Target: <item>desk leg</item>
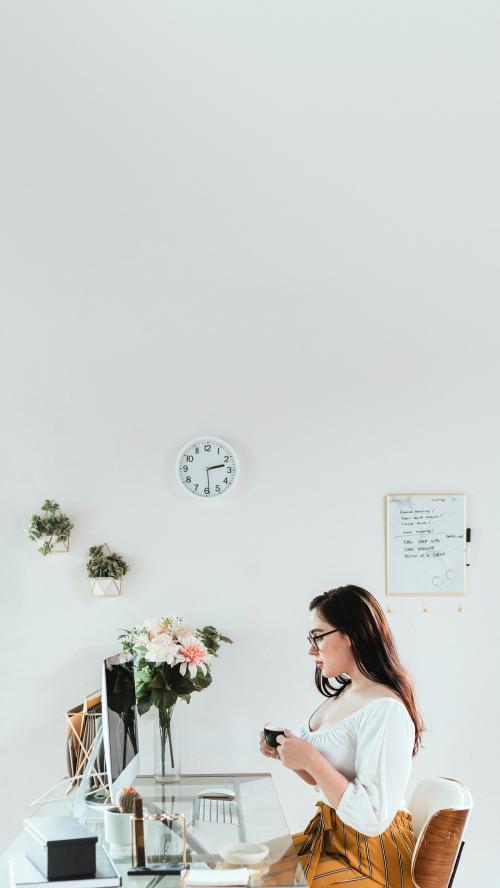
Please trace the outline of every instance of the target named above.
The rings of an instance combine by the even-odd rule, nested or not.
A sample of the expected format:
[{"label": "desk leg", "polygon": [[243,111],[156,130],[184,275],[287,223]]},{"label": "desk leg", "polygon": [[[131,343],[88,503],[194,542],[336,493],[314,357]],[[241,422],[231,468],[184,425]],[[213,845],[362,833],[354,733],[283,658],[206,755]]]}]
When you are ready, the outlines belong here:
[{"label": "desk leg", "polygon": [[241,842],[245,842],[247,840],[247,836],[245,824],[243,814],[243,807],[241,803],[241,788],[239,783],[234,786],[235,795],[235,799],[237,803],[238,812],[239,828],[239,838]]}]

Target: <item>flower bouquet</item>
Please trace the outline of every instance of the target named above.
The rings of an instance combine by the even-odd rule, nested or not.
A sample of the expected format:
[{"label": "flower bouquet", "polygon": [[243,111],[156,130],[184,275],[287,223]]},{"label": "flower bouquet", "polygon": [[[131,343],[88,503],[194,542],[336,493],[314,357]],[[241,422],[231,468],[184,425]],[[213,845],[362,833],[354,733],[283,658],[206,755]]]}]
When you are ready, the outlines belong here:
[{"label": "flower bouquet", "polygon": [[180,773],[179,756],[174,747],[173,716],[175,704],[179,698],[189,703],[192,692],[200,691],[210,686],[212,679],[210,669],[211,659],[216,656],[221,642],[232,643],[231,639],[222,635],[212,626],[206,626],[202,629],[193,628],[178,617],[165,617],[146,621],[143,625],[121,633],[119,638],[124,651],[131,653],[134,659],[136,695],[138,711],[141,716],[154,706],[158,710],[159,742],[159,760],[155,765],[155,774],[158,780],[165,782],[179,779]]}]

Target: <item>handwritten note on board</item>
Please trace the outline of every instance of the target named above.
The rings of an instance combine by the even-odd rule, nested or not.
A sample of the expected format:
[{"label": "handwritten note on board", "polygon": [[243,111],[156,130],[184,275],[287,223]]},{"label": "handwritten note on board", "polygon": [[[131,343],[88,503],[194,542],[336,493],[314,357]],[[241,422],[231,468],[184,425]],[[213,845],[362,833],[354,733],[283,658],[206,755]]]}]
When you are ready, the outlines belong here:
[{"label": "handwritten note on board", "polygon": [[466,497],[462,494],[403,494],[387,496],[387,595],[465,595],[465,547]]}]

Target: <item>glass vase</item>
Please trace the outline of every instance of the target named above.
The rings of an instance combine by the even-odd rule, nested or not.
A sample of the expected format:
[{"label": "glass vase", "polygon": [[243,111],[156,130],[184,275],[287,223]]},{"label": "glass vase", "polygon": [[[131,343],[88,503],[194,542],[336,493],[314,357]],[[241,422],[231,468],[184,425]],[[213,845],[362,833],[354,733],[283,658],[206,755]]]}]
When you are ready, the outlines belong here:
[{"label": "glass vase", "polygon": [[154,773],[156,781],[162,783],[173,783],[179,781],[181,770],[180,730],[174,706],[164,710],[158,710],[158,719],[155,726],[154,739]]}]

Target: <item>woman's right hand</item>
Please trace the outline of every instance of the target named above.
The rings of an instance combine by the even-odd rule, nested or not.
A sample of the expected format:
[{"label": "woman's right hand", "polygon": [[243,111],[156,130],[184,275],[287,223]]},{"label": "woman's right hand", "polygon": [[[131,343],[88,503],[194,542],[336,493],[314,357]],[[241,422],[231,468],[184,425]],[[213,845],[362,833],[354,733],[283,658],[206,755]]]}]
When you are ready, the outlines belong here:
[{"label": "woman's right hand", "polygon": [[260,735],[260,751],[264,756],[273,758],[278,759],[279,757],[277,749],[268,745],[265,739],[264,731],[262,731]]}]

